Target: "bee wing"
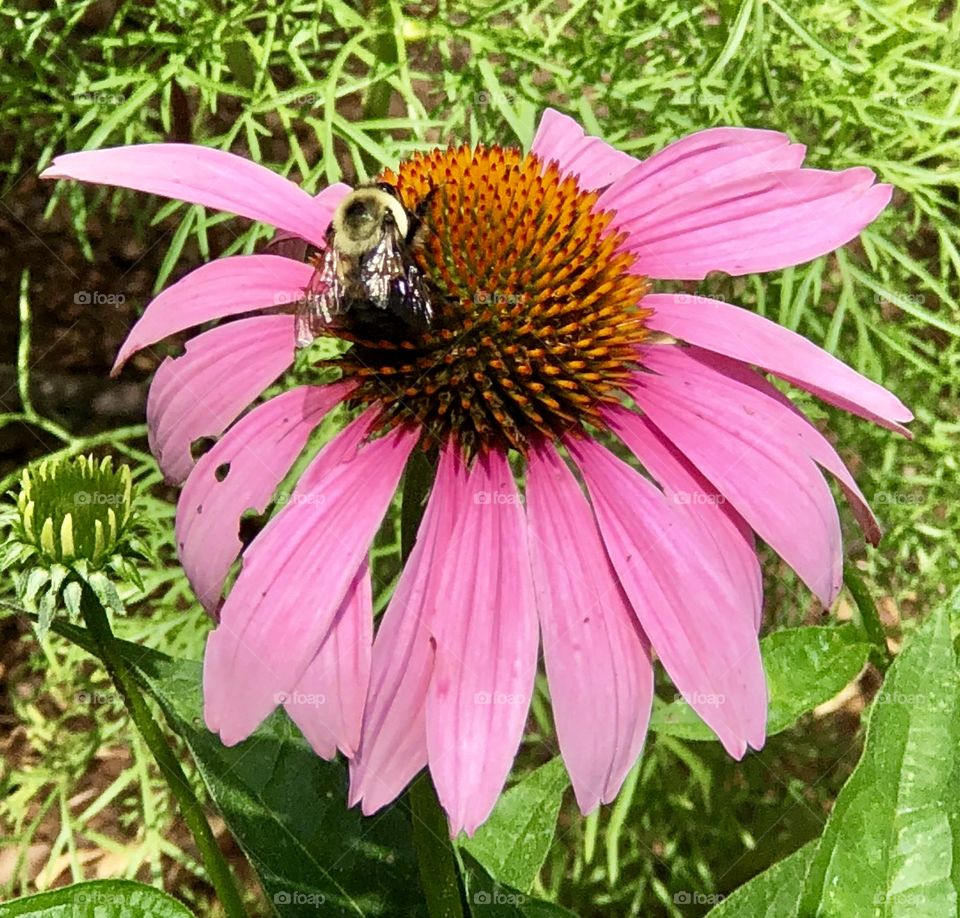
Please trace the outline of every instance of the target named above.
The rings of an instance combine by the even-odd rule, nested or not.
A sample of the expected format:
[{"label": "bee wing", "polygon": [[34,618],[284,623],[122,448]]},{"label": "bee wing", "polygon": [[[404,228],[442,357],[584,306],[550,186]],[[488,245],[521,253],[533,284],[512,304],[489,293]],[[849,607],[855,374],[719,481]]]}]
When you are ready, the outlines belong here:
[{"label": "bee wing", "polygon": [[333,317],[341,311],[340,280],[339,265],[340,255],[331,245],[323,253],[300,302],[295,316],[296,346],[300,348],[308,346],[330,323]]},{"label": "bee wing", "polygon": [[422,276],[397,228],[391,227],[385,230],[379,242],[364,258],[361,264],[361,282],[369,300],[379,308],[389,310],[408,323],[425,326],[433,316],[433,311],[425,289]]}]

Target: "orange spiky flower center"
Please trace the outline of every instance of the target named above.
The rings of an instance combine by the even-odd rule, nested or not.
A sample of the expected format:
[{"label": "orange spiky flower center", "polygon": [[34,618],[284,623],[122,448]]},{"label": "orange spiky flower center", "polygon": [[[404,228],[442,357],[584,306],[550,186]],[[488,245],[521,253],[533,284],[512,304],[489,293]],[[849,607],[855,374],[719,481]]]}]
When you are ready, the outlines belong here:
[{"label": "orange spiky flower center", "polygon": [[648,285],[645,278],[629,272],[635,256],[619,250],[625,236],[609,230],[614,213],[596,209],[598,193],[581,191],[575,179],[532,154],[497,146],[472,148],[466,145],[417,155],[378,179],[395,186],[401,201],[410,212],[422,211],[423,226],[413,253],[424,275],[436,314],[428,329],[412,332],[402,341],[357,340],[339,364],[345,376],[357,380],[356,398],[363,404],[379,404],[390,424],[415,423],[424,429],[427,441],[444,442],[451,437],[468,453],[493,447],[523,450],[534,436],[555,439],[588,423],[600,427],[603,403],[620,400],[628,376],[638,367],[636,346],[646,337],[644,321],[650,312],[639,305]]}]

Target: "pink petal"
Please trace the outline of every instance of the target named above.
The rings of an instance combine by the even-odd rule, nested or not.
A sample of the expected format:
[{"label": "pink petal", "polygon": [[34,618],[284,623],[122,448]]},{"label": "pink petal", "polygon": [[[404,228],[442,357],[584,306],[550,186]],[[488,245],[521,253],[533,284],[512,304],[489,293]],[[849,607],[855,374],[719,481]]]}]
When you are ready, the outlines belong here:
[{"label": "pink petal", "polygon": [[584,476],[608,555],[643,628],[679,692],[707,723],[730,754],[740,759],[748,745],[758,749],[764,743],[767,695],[757,633],[743,606],[748,600],[728,576],[716,544],[644,477],[594,441],[571,439],[566,443]]},{"label": "pink petal", "polygon": [[862,375],[800,335],[748,310],[711,299],[683,294],[653,294],[644,298],[643,306],[655,310],[647,321],[648,327],[718,353],[759,366],[787,381],[805,389],[832,404],[909,436],[909,432],[900,424],[912,421],[913,415],[895,395]]},{"label": "pink petal", "polygon": [[149,390],[147,405],[148,436],[150,447],[169,483],[178,484],[186,478],[194,464],[190,446],[196,439],[218,436],[253,401],[292,364],[294,356],[294,316],[278,315],[241,319],[213,329],[189,340],[182,357],[165,359],[158,369]]},{"label": "pink petal", "polygon": [[176,536],[180,560],[197,597],[209,612],[216,608],[228,571],[243,547],[238,536],[242,514],[249,509],[263,513],[275,491],[323,417],[351,391],[352,385],[336,383],[325,387],[307,386],[288,391],[255,408],[224,435],[198,462],[186,481],[177,505]]},{"label": "pink petal", "polygon": [[117,375],[133,353],[174,333],[212,320],[261,308],[296,302],[302,295],[314,272],[313,266],[274,255],[244,255],[228,257],[208,263],[191,272],[154,298],[131,330],[117,356],[111,375]]},{"label": "pink petal", "polygon": [[667,497],[714,545],[728,577],[743,600],[743,609],[758,631],[761,623],[763,599],[762,575],[752,531],[721,495],[646,418],[626,409],[617,407],[604,414],[611,427],[656,480]]},{"label": "pink petal", "polygon": [[542,116],[530,150],[546,162],[556,161],[562,173],[574,174],[581,190],[591,190],[608,185],[628,172],[637,165],[638,160],[616,149],[598,138],[586,135],[584,130],[574,119],[562,114],[551,108],[546,108]]},{"label": "pink petal", "polygon": [[364,705],[369,683],[373,629],[372,587],[368,562],[364,561],[354,578],[327,634],[309,665],[284,701],[285,710],[320,757],[329,760],[333,759],[338,747],[348,757],[353,756],[359,744]]},{"label": "pink petal", "polygon": [[351,764],[350,806],[362,801],[362,812],[368,816],[394,800],[427,762],[426,698],[435,656],[430,630],[433,605],[440,593],[437,581],[443,558],[448,554],[452,520],[445,506],[457,485],[455,470],[457,453],[448,447],[442,452],[436,478],[415,543],[378,630],[373,649],[372,673],[359,753]]},{"label": "pink petal", "polygon": [[827,607],[834,599],[842,583],[842,553],[840,524],[835,503],[825,480],[797,437],[780,404],[719,374],[711,374],[702,364],[676,346],[645,347],[642,362],[655,373],[637,373],[634,398],[653,423],[730,502],[756,532],[780,554]]},{"label": "pink petal", "polygon": [[760,173],[675,197],[654,212],[648,212],[641,186],[609,204],[618,211],[611,228],[630,227],[624,247],[636,253],[637,260],[632,270],[652,278],[699,280],[715,269],[733,275],[775,270],[809,261],[850,241],[879,214],[890,200],[891,185],[874,185],[875,174],[869,169],[860,167],[837,173],[810,169],[798,169]]},{"label": "pink petal", "polygon": [[317,245],[322,245],[333,211],[329,201],[317,201],[293,182],[252,161],[230,153],[197,145],[157,143],[79,152],[58,156],[40,176],[45,179],[70,179],[133,189],[232,213],[291,232]]},{"label": "pink petal", "polygon": [[285,508],[272,519],[244,553],[242,569],[221,610],[219,626],[209,635],[204,662],[205,721],[227,746],[243,740],[297,684],[320,647],[361,565],[394,493],[408,455],[419,434],[399,428],[361,447],[372,420],[370,411],[348,427],[308,466]]},{"label": "pink petal", "polygon": [[624,175],[600,197],[598,207],[622,211],[616,222],[626,230],[630,230],[682,196],[701,193],[722,184],[763,173],[799,168],[804,158],[805,146],[791,143],[787,135],[774,131],[735,127],[719,127],[696,132],[670,144]]},{"label": "pink petal", "polygon": [[453,528],[448,550],[441,560],[438,592],[431,598],[432,630],[436,650],[435,667],[427,695],[426,726],[430,770],[453,837],[462,829],[471,835],[490,813],[502,789],[522,737],[536,672],[538,638],[535,601],[527,547],[524,515],[508,463],[502,454],[494,451],[477,458],[469,472],[461,468],[444,501],[445,525]]},{"label": "pink petal", "polygon": [[572,473],[550,445],[530,451],[527,473],[527,492],[531,558],[544,646],[545,664],[561,753],[572,781],[578,805],[584,814],[615,798],[626,775],[640,754],[649,721],[653,694],[653,674],[648,645],[607,556],[590,507]]},{"label": "pink petal", "polygon": [[703,349],[692,347],[685,352],[701,364],[740,384],[750,387],[762,395],[777,402],[781,407],[778,424],[805,449],[808,455],[836,478],[867,538],[876,546],[882,535],[881,528],[868,503],[845,464],[832,445],[788,398],[757,372],[743,363]]}]

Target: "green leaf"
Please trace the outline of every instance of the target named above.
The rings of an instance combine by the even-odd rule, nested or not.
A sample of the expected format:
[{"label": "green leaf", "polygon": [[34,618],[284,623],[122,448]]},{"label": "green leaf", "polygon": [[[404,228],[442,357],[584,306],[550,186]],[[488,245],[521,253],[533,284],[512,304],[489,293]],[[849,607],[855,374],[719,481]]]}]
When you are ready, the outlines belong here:
[{"label": "green leaf", "polygon": [[870,710],[864,755],[838,798],[809,868],[798,909],[799,914],[909,916],[913,918],[957,916],[960,881],[960,701],[956,655],[950,635],[950,617],[960,615],[960,590],[916,632],[892,667]]},{"label": "green leaf", "polygon": [[[186,741],[212,798],[262,881],[268,900],[283,918],[330,916],[416,916],[424,914],[408,817],[400,807],[390,808],[368,819],[346,805],[347,773],[341,761],[329,763],[319,759],[282,711],[275,712],[247,741],[229,749],[203,726],[201,698],[201,664],[173,658],[128,642],[119,642],[128,660],[161,707],[172,728]],[[85,630],[57,621],[56,630],[92,651]]]},{"label": "green leaf", "polygon": [[[859,674],[870,652],[870,645],[863,640],[861,632],[850,623],[836,627],[808,627],[782,630],[763,638],[761,645],[770,698],[767,729],[769,736],[789,728],[800,716],[833,697]],[[690,740],[714,740],[715,736],[684,700],[678,699],[655,710],[651,719],[651,730]]]},{"label": "green leaf", "polygon": [[19,899],[0,905],[0,918],[193,918],[193,913],[182,904],[156,888],[127,880],[102,880],[81,883]]},{"label": "green leaf", "polygon": [[814,840],[777,863],[739,888],[709,912],[710,918],[733,918],[740,915],[746,918],[782,918],[792,912],[796,905],[798,891],[816,847]]},{"label": "green leaf", "polygon": [[554,838],[559,810],[568,781],[561,759],[557,757],[534,771],[501,796],[489,819],[476,832],[472,838],[461,843],[461,848],[471,853],[497,881],[523,891],[530,889],[546,857]]},{"label": "green leaf", "polygon": [[462,851],[464,882],[468,904],[472,918],[576,918],[575,913],[555,904],[536,899],[508,885],[502,884],[493,879],[480,863],[467,852]]}]

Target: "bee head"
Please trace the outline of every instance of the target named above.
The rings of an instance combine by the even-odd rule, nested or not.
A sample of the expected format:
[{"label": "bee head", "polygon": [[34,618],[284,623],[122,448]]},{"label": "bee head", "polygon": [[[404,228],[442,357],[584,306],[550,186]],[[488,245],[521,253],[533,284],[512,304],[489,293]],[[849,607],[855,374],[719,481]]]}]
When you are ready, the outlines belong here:
[{"label": "bee head", "polygon": [[336,245],[346,255],[359,255],[376,245],[388,229],[395,228],[401,237],[405,237],[409,229],[409,218],[392,187],[381,184],[376,186],[358,188],[344,197],[333,217],[332,226]]}]

